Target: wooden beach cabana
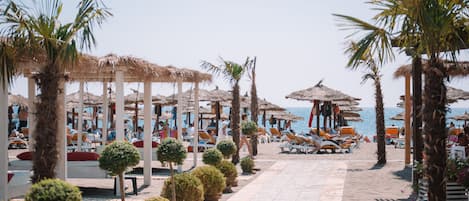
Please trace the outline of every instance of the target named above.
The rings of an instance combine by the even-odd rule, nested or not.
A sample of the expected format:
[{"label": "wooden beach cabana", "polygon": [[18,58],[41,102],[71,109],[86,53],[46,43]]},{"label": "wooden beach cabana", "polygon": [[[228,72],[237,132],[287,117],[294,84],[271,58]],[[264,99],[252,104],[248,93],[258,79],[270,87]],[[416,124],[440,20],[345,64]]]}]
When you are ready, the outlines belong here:
[{"label": "wooden beach cabana", "polygon": [[[162,83],[166,82],[177,83],[178,87],[178,100],[182,100],[182,83],[195,83],[194,98],[195,105],[198,109],[198,92],[199,82],[211,82],[211,75],[194,70],[169,66],[160,66],[138,58],[130,56],[119,56],[111,54],[99,58],[89,55],[82,54],[74,66],[66,69],[63,80],[80,83],[79,108],[81,112],[83,105],[83,82],[99,82],[103,83],[103,110],[104,116],[108,115],[108,110],[107,87],[109,82],[115,82],[116,88],[116,140],[124,140],[124,124],[123,120],[124,114],[124,82],[144,82],[144,114],[145,118],[144,123],[145,127],[151,128],[151,118],[152,114],[151,107],[152,102],[151,95],[152,83]],[[58,123],[57,140],[59,156],[56,172],[58,178],[65,180],[67,176],[66,142],[65,93],[64,81],[59,88],[63,89],[58,98],[57,112],[59,117]],[[38,58],[21,59],[19,73],[28,78],[28,104],[33,115],[35,109],[33,105],[35,95],[35,83],[34,78],[36,74],[44,64],[44,59]],[[144,158],[144,184],[147,185],[151,184],[151,139],[151,129],[145,129],[144,140],[145,147]],[[7,146],[2,146],[0,161],[0,178],[6,178],[8,166]],[[2,89],[4,97],[0,102],[0,108],[7,108],[7,91]],[[29,116],[30,127],[34,130],[35,125],[34,115]],[[182,122],[182,110],[178,110],[178,124]],[[6,192],[7,185],[2,180],[0,187]],[[2,125],[8,121],[2,117],[0,120]],[[0,142],[6,144],[6,138],[1,137]],[[103,138],[107,132],[106,127],[103,127]],[[195,151],[194,156],[194,164],[197,160],[197,155]],[[182,127],[178,127],[178,133],[182,134]],[[106,118],[104,118],[103,125],[107,125]],[[197,144],[197,136],[193,142]],[[199,111],[195,109],[196,115]],[[34,131],[30,133],[34,136]],[[81,141],[81,136],[77,138]],[[79,119],[84,118],[79,116]]]}]

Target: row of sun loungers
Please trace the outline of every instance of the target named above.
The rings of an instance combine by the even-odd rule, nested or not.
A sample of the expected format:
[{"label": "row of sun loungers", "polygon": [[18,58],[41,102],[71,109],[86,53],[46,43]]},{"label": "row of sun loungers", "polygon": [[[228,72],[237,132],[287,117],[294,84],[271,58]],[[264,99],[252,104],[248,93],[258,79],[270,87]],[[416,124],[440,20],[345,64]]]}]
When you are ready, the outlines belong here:
[{"label": "row of sun loungers", "polygon": [[291,152],[295,150],[298,153],[310,153],[325,152],[329,151],[334,152],[351,153],[353,149],[359,146],[360,140],[360,136],[354,132],[353,128],[351,129],[347,128],[345,129],[341,129],[341,133],[338,135],[332,135],[321,131],[319,136],[315,134],[313,129],[313,134],[307,134],[297,135],[293,133],[288,132],[284,133],[283,143],[279,146],[282,152]]}]

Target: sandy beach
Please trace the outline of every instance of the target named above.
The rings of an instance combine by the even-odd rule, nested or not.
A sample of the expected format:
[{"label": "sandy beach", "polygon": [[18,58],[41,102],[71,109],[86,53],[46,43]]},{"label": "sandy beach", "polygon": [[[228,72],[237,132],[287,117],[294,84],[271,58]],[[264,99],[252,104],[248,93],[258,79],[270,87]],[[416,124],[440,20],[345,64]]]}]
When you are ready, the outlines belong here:
[{"label": "sandy beach", "polygon": [[[334,168],[343,174],[333,176],[339,178],[341,200],[411,200],[411,168],[406,168],[404,164],[404,149],[395,149],[392,145],[386,147],[388,163],[384,166],[375,166],[376,159],[376,143],[363,143],[351,153],[332,153],[314,154],[280,153],[279,143],[259,144],[259,153],[255,160],[257,168],[261,169],[256,174],[248,175],[241,174],[241,168],[237,166],[239,174],[239,186],[233,188],[234,193],[223,194],[221,201],[237,200],[237,193],[244,193],[247,189],[242,188],[253,188],[249,184],[268,185],[262,182],[263,174],[267,174],[277,167],[282,164],[286,167],[293,164],[309,164],[308,166],[296,168],[292,177],[304,177],[301,170],[312,170],[308,177],[314,177],[316,172],[325,174],[320,167],[328,165],[327,169]],[[160,194],[164,180],[168,178],[169,172],[168,167],[162,167],[159,162],[154,160],[152,184],[148,186],[143,186],[143,176],[140,169],[135,170],[133,176],[137,176],[138,195],[132,195],[132,186],[130,181],[126,181],[127,189],[127,200],[142,200]],[[84,200],[120,200],[113,193],[113,178],[107,179],[68,179],[73,184],[79,186],[83,193]],[[183,171],[190,171],[193,166],[193,156],[191,152],[182,167]],[[326,200],[323,194],[300,198],[295,200]],[[16,154],[24,150],[10,150],[9,155],[11,161]],[[307,185],[321,184],[312,179],[307,181]],[[247,155],[247,149],[241,149],[241,156]],[[203,165],[200,153],[198,159],[198,165]],[[264,200],[280,200],[273,198]],[[144,167],[142,162],[138,167]],[[329,177],[326,173],[325,178]]]}]

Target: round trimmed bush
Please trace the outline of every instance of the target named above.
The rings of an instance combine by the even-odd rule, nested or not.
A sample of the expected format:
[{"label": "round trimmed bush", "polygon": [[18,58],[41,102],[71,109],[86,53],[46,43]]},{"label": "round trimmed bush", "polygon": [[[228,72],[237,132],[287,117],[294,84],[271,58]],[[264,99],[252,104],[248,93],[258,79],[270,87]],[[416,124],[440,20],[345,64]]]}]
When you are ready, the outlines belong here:
[{"label": "round trimmed bush", "polygon": [[81,193],[78,187],[72,185],[64,181],[57,179],[45,179],[33,185],[25,197],[25,201],[81,201],[82,199]]},{"label": "round trimmed bush", "polygon": [[213,149],[209,149],[204,152],[202,158],[203,162],[208,165],[212,165],[216,166],[218,164],[223,160],[223,156],[221,152],[219,150],[212,148]]},{"label": "round trimmed bush", "polygon": [[235,143],[233,141],[229,140],[223,140],[219,142],[216,147],[223,155],[225,159],[228,159],[231,155],[235,153],[237,149]]},{"label": "round trimmed bush", "polygon": [[171,199],[172,201],[176,200],[176,188],[175,183],[177,183],[173,181],[174,177],[173,168],[173,163],[181,165],[186,157],[186,150],[181,142],[177,140],[174,138],[166,138],[157,149],[157,155],[158,159],[161,163],[168,162],[170,167],[170,172],[171,176],[170,179],[174,182],[169,182],[171,183],[172,193]]},{"label": "round trimmed bush", "polygon": [[[202,182],[195,176],[189,173],[181,173],[183,174],[178,174],[174,176],[175,185],[176,191],[176,201],[203,201],[204,199],[203,194],[204,196],[204,191]],[[172,195],[171,180],[167,179],[164,183],[163,190],[162,188],[161,196],[170,199]]]},{"label": "round trimmed bush", "polygon": [[204,197],[206,201],[217,200],[218,200],[222,192],[225,188],[226,185],[224,175],[216,168],[212,166],[202,166],[197,168],[192,171],[192,174],[198,178],[199,178],[203,185],[204,193]]},{"label": "round trimmed bush", "polygon": [[169,200],[163,197],[157,196],[159,197],[154,197],[146,199],[145,201],[169,201]]},{"label": "round trimmed bush", "polygon": [[223,173],[226,181],[226,187],[224,191],[225,192],[232,192],[231,189],[231,188],[235,183],[236,179],[238,175],[236,168],[236,166],[232,163],[228,161],[222,161],[215,167]]},{"label": "round trimmed bush", "polygon": [[121,200],[125,200],[123,173],[127,170],[127,168],[135,166],[139,163],[140,159],[140,155],[137,149],[133,145],[128,142],[122,141],[115,141],[104,148],[99,159],[99,168],[109,171],[111,175],[115,176],[115,175],[119,176],[119,181],[121,197]]},{"label": "round trimmed bush", "polygon": [[254,161],[250,158],[252,157],[247,156],[243,158],[242,158],[240,162],[240,163],[243,173],[253,173],[254,163]]}]

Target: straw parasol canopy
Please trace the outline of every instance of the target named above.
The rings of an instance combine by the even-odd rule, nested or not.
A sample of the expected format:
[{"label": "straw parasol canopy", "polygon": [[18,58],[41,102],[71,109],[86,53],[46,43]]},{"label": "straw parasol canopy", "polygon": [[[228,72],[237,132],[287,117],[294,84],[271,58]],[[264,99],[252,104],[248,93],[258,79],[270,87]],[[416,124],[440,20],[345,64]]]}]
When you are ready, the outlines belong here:
[{"label": "straw parasol canopy", "polygon": [[361,99],[353,97],[334,89],[332,89],[322,84],[323,80],[322,80],[312,87],[305,89],[293,92],[286,96],[287,100],[289,98],[293,99],[309,101],[319,100],[320,101],[329,101],[350,100],[361,100]]},{"label": "straw parasol canopy", "polygon": [[[469,92],[459,89],[453,87],[447,86],[447,102],[449,103],[453,103],[457,102],[461,100],[469,100]],[[403,107],[404,103],[405,102],[400,102],[396,104],[399,107]],[[404,100],[404,95],[401,95],[400,99],[403,100]]]},{"label": "straw parasol canopy", "polygon": [[[83,105],[88,106],[94,106],[102,104],[102,100],[101,96],[96,95],[88,92],[84,92],[83,95]],[[78,105],[80,98],[80,94],[79,92],[75,92],[65,96],[65,99],[66,103],[75,103]]]},{"label": "straw parasol canopy", "polygon": [[452,117],[449,118],[459,121],[469,121],[469,113],[468,115],[467,111],[462,115],[459,115]]},{"label": "straw parasol canopy", "polygon": [[272,116],[277,119],[281,120],[294,121],[300,121],[304,119],[303,117],[298,116],[286,111],[269,111],[267,114],[267,115]]},{"label": "straw parasol canopy", "polygon": [[9,94],[8,97],[8,105],[13,105],[28,106],[28,101],[24,96],[17,94],[18,95],[13,94]]},{"label": "straw parasol canopy", "polygon": [[[144,101],[144,94],[145,93],[136,91],[137,92],[134,92],[125,96],[124,95],[124,100],[125,104],[139,103],[143,103]],[[171,105],[176,103],[176,101],[174,100],[172,100],[162,95],[154,95],[156,96],[151,96],[152,102],[152,103],[164,105]],[[113,96],[113,99],[115,99],[115,96]]]},{"label": "straw parasol canopy", "polygon": [[[460,77],[469,75],[469,62],[466,61],[462,62],[454,62],[445,60],[444,62],[444,66],[446,69],[449,76],[456,77],[460,76]],[[403,77],[407,75],[411,75],[412,73],[412,64],[408,64],[400,67],[394,72],[394,77],[396,78]],[[428,68],[429,70],[429,65],[427,60],[423,59],[422,61],[423,71],[424,73]]]},{"label": "straw parasol canopy", "polygon": [[404,112],[400,112],[402,113],[399,113],[389,119],[394,120],[403,121],[404,119]]},{"label": "straw parasol canopy", "polygon": [[343,118],[347,121],[361,122],[364,120],[360,118],[362,117],[345,117]]}]

